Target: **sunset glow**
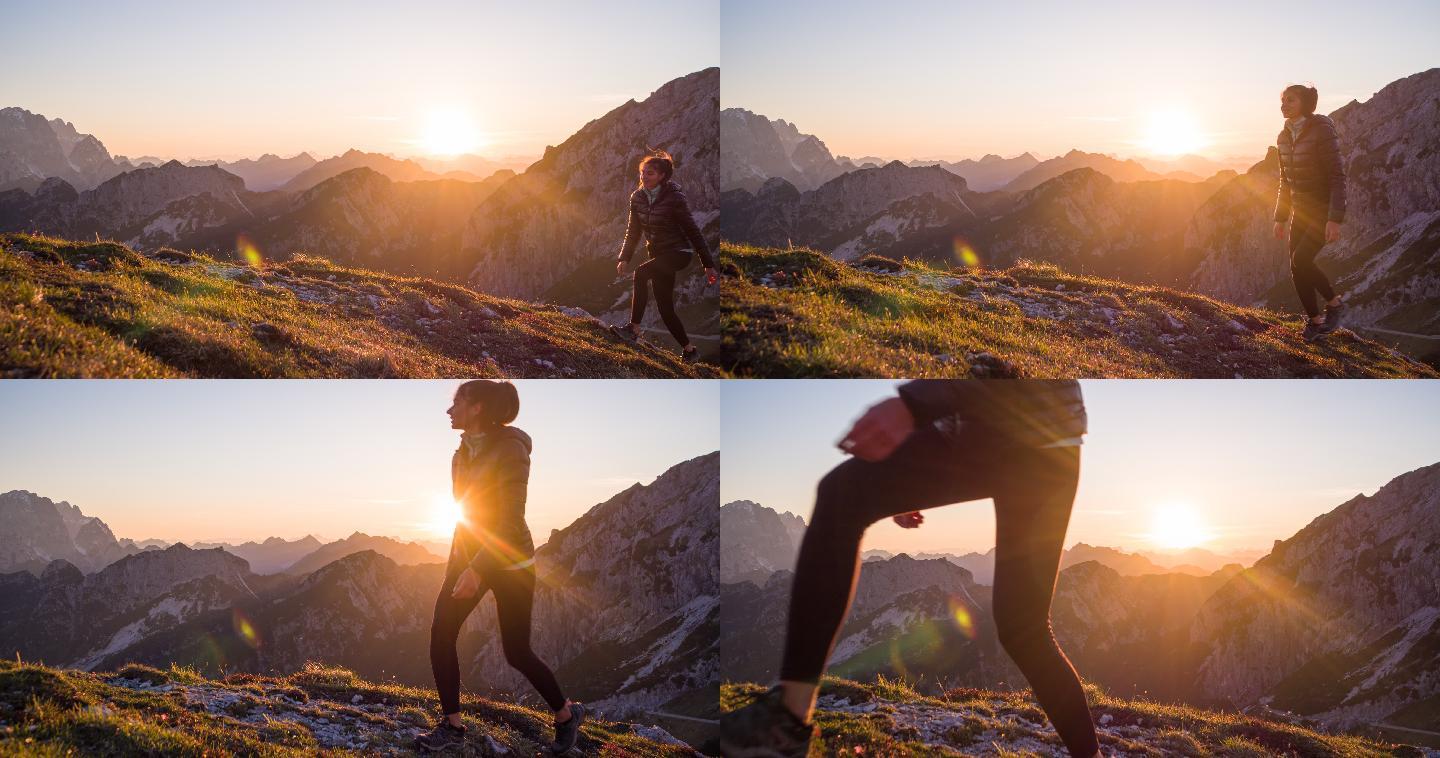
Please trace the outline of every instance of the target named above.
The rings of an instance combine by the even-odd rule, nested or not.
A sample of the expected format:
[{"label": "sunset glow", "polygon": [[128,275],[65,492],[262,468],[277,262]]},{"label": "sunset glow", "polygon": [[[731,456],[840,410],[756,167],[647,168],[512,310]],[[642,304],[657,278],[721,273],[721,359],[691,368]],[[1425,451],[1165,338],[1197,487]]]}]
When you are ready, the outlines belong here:
[{"label": "sunset glow", "polygon": [[1188,505],[1180,504],[1167,504],[1155,508],[1151,517],[1151,530],[1148,536],[1155,546],[1164,549],[1179,550],[1198,546],[1210,541],[1212,535],[1197,511]]},{"label": "sunset glow", "polygon": [[431,516],[423,529],[431,535],[437,537],[449,537],[457,524],[463,519],[463,512],[460,505],[448,495],[437,495],[432,501],[429,511]]},{"label": "sunset glow", "polygon": [[1156,155],[1169,156],[1176,156],[1197,151],[1206,147],[1208,143],[1193,117],[1185,110],[1178,108],[1172,108],[1153,113],[1149,116],[1142,144],[1143,148]]},{"label": "sunset glow", "polygon": [[473,119],[469,114],[459,109],[450,108],[434,110],[427,115],[420,145],[423,152],[436,156],[449,156],[472,152],[482,147],[480,135]]}]

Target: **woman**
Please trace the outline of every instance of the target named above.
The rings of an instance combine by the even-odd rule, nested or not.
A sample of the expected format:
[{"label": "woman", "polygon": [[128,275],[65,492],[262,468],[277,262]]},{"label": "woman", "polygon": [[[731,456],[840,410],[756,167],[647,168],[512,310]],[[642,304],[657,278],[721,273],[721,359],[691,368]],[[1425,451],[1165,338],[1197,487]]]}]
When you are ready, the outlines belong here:
[{"label": "woman", "polygon": [[637,267],[634,273],[630,321],[622,327],[611,327],[622,337],[631,341],[638,339],[650,289],[653,288],[657,308],[670,333],[681,347],[681,357],[687,361],[695,361],[699,350],[690,342],[683,325],[674,309],[674,285],[677,273],[690,264],[692,253],[698,253],[705,271],[707,284],[713,284],[719,279],[709,250],[678,183],[673,181],[674,165],[671,156],[663,151],[657,151],[642,160],[639,170],[639,185],[630,196],[627,226],[616,269],[621,276],[643,235],[649,259]]},{"label": "woman", "polygon": [[[1285,240],[1285,223],[1290,221],[1289,248],[1292,280],[1308,318],[1303,334],[1306,340],[1313,340],[1338,328],[1344,307],[1341,298],[1314,262],[1323,245],[1338,240],[1346,209],[1346,177],[1342,163],[1335,124],[1327,116],[1315,114],[1319,92],[1313,87],[1291,85],[1282,90],[1281,111],[1286,121],[1277,138],[1280,169],[1280,181],[1274,217],[1274,236]],[[1319,310],[1316,294],[1327,300],[1324,315]]]},{"label": "woman", "polygon": [[1086,430],[1086,416],[1078,382],[1071,381],[969,380],[914,380],[899,387],[899,395],[874,406],[860,418],[839,445],[854,456],[829,472],[819,483],[814,511],[801,543],[792,589],[779,684],[753,703],[721,717],[721,753],[728,756],[804,756],[809,748],[818,683],[846,615],[858,573],[861,537],[871,523],[890,516],[902,527],[917,528],[924,520],[918,509],[983,498],[994,499],[997,535],[993,611],[999,641],[1030,683],[1035,696],[1072,756],[1099,756],[1098,738],[1078,675],[1054,639],[1048,614],[1078,479],[1081,440]]},{"label": "woman", "polygon": [[525,432],[507,425],[517,417],[519,402],[515,387],[508,382],[477,380],[460,385],[449,410],[452,428],[463,430],[460,446],[452,458],[452,493],[462,509],[462,521],[456,527],[445,578],[435,604],[430,651],[432,667],[444,716],[429,733],[416,738],[420,748],[433,751],[464,743],[465,730],[459,710],[459,668],[456,645],[461,625],[488,589],[494,593],[497,620],[506,662],[523,674],[555,713],[554,753],[563,753],[575,745],[586,712],[583,705],[566,700],[551,670],[530,648],[531,615],[536,578],[533,542],[524,518],[530,463],[531,440]]}]

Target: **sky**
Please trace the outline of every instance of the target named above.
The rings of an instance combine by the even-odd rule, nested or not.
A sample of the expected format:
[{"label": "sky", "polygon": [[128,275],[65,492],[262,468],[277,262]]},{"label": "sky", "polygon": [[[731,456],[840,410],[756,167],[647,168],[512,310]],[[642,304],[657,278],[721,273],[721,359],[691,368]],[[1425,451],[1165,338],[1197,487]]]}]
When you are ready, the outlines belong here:
[{"label": "sky", "polygon": [[[1175,549],[1167,537],[1178,524],[1186,535],[1208,538],[1197,546],[1220,553],[1269,547],[1359,493],[1370,495],[1397,475],[1440,461],[1440,381],[1308,380],[1082,380],[1090,431],[1083,444],[1081,481],[1065,545],[1081,542],[1137,550]],[[809,518],[816,484],[827,471],[845,458],[834,445],[868,406],[894,394],[895,380],[757,380],[725,382],[722,388],[722,504],[744,499]],[[910,531],[884,520],[866,532],[864,547],[901,552],[984,552],[994,546],[993,504],[985,500],[926,510],[926,523]]]},{"label": "sky", "polygon": [[[445,415],[459,381],[308,380],[0,381],[0,418],[6,419],[0,443],[0,493],[20,489],[76,505],[87,515],[100,517],[119,538],[243,541],[270,537],[340,539],[356,531],[424,541],[449,541],[450,458],[460,439]],[[591,508],[637,482],[647,485],[672,465],[719,449],[719,387],[716,381],[621,380],[517,380],[521,409],[514,424],[534,439],[526,519],[538,544]]]},{"label": "sky", "polygon": [[[402,155],[424,155],[435,142],[460,144],[488,157],[534,156],[630,98],[642,99],[668,81],[719,64],[719,0],[634,0],[623,7],[583,1],[537,3],[411,0],[402,6],[377,0],[219,3],[2,0],[4,44],[0,46],[0,107],[15,106],[68,121],[99,138],[113,155],[229,159],[310,151],[319,159],[353,148]],[[641,33],[647,26],[659,29],[651,40]]]},{"label": "sky", "polygon": [[1435,30],[1440,28],[1440,4],[1432,1],[1273,3],[1233,0],[1199,3],[1158,3],[1150,1],[989,3],[945,0],[790,0],[727,0],[722,18],[723,107],[739,107],[796,124],[802,132],[816,134],[836,155],[947,159],[1033,152],[1043,159],[1072,149],[1139,156],[1193,144],[1192,153],[1214,158],[1235,155],[1258,161],[1280,130],[1279,93],[1288,83],[1311,83],[1319,89],[1319,112],[1326,113],[1354,99],[1364,100],[1391,81],[1437,66]]}]

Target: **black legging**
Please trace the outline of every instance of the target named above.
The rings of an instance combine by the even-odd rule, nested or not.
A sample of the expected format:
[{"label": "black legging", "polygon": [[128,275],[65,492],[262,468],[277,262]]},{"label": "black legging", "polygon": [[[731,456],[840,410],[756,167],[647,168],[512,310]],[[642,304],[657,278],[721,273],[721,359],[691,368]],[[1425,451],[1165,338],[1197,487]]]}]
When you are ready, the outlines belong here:
[{"label": "black legging", "polygon": [[1297,194],[1293,199],[1293,212],[1289,238],[1290,266],[1293,282],[1306,313],[1312,318],[1320,314],[1316,293],[1328,301],[1334,298],[1335,294],[1328,279],[1315,263],[1315,258],[1325,244],[1325,233],[1328,205],[1324,200],[1313,200]]},{"label": "black legging", "polygon": [[487,591],[494,591],[496,614],[506,662],[525,676],[553,711],[565,706],[566,700],[550,668],[535,655],[530,645],[531,615],[536,576],[534,564],[524,568],[486,571],[480,576],[480,588],[467,599],[452,599],[451,592],[459,575],[466,566],[465,557],[452,542],[451,555],[444,580],[435,604],[430,647],[432,669],[444,714],[459,713],[460,676],[456,644],[463,622]]},{"label": "black legging", "polygon": [[833,469],[819,482],[815,507],[801,545],[791,595],[781,680],[817,683],[849,607],[858,575],[860,539],[871,522],[906,512],[988,497],[994,498],[996,517],[996,559],[993,609],[999,640],[1031,685],[1035,696],[1073,756],[1094,756],[1099,744],[1079,677],[1053,637],[1049,611],[1079,472],[1079,447],[1038,448],[1020,446],[999,435],[974,428],[953,437],[927,425],[908,438],[890,457],[876,463],[851,458]]},{"label": "black legging", "polygon": [[677,272],[689,265],[692,253],[683,250],[663,253],[639,265],[634,272],[634,288],[632,296],[631,322],[638,325],[642,320],[647,303],[648,293],[647,282],[653,285],[657,308],[663,321],[674,338],[682,346],[689,343],[685,329],[674,309],[674,284]]}]

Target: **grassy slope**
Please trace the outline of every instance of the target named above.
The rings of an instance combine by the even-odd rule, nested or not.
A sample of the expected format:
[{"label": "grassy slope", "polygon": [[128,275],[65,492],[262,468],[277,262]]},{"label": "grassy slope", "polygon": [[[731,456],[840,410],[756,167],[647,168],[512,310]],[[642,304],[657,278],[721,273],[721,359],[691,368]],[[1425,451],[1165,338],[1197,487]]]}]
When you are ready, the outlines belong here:
[{"label": "grassy slope", "polygon": [[[944,698],[923,697],[899,682],[881,680],[867,684],[829,677],[823,681],[816,721],[821,734],[810,755],[862,755],[870,758],[909,756],[981,755],[998,756],[1066,756],[1063,745],[1028,691],[1008,692],[968,689],[950,691]],[[1106,756],[1225,756],[1261,758],[1265,756],[1382,756],[1395,754],[1393,746],[1353,736],[1324,734],[1301,726],[1183,706],[1111,697],[1089,684],[1086,692]],[[765,689],[755,684],[726,684],[721,687],[722,710],[729,711],[742,706]]]},{"label": "grassy slope", "polygon": [[310,257],[253,267],[170,250],[146,256],[113,242],[80,243],[24,234],[0,234],[0,377],[139,377],[172,376],[227,377],[713,377],[713,368],[683,364],[676,353],[623,343],[597,321],[565,315],[557,307],[484,295],[458,285],[343,267]]},{"label": "grassy slope", "polygon": [[849,266],[810,249],[764,249],[726,243],[721,246],[721,264],[729,274],[722,292],[723,366],[736,375],[762,377],[868,376],[877,377],[971,376],[1077,377],[1436,377],[1436,370],[1343,329],[1312,345],[1300,339],[1301,317],[1234,306],[1199,295],[1060,272],[1056,267],[1023,262],[1005,271],[967,272],[943,270],[910,260],[902,264],[869,258]]},{"label": "grassy slope", "polygon": [[[221,680],[207,680],[189,669],[174,667],[167,671],[132,664],[114,672],[97,673],[58,669],[14,661],[0,661],[0,755],[230,755],[278,756],[412,754],[412,737],[433,725],[439,714],[438,700],[430,690],[362,681],[347,670],[314,664],[285,678],[236,674]],[[468,743],[463,755],[517,755],[548,754],[551,715],[529,708],[462,695]],[[595,720],[583,725],[579,749],[587,756],[689,756],[694,751],[643,736],[644,727]]]}]

